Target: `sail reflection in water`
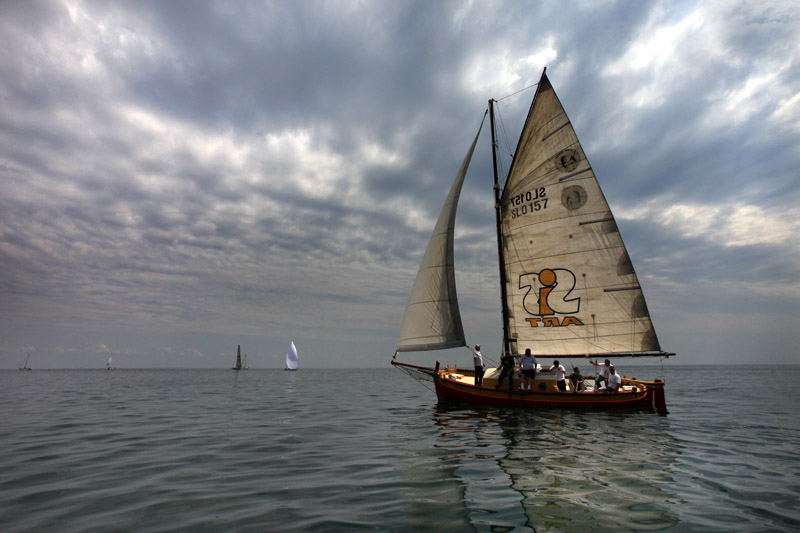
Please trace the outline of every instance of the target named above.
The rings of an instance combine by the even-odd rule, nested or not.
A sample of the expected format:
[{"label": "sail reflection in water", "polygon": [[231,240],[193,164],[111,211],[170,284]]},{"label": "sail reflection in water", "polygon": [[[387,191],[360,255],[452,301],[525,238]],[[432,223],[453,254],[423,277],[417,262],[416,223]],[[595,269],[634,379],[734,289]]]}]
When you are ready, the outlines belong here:
[{"label": "sail reflection in water", "polygon": [[454,469],[454,476],[463,482],[465,495],[463,500],[471,523],[495,527],[514,527],[522,523],[534,529],[562,529],[572,531],[606,530],[625,531],[660,530],[676,525],[679,521],[664,511],[664,504],[676,500],[663,486],[672,481],[669,473],[675,461],[666,419],[618,413],[573,414],[486,409],[440,403],[433,416],[440,431],[437,447],[447,449],[449,458],[459,464]]}]

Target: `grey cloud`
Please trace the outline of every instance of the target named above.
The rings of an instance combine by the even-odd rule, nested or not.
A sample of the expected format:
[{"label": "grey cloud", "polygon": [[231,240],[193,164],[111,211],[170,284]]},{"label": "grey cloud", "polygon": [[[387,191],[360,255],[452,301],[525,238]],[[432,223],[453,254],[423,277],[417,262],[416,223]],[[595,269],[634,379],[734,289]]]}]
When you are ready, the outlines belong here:
[{"label": "grey cloud", "polygon": [[[76,3],[88,18],[74,25],[68,9],[59,3],[7,2],[0,4],[0,97],[0,314],[7,343],[29,346],[33,336],[65,354],[86,345],[126,346],[151,363],[167,342],[208,354],[243,336],[267,346],[301,334],[319,351],[359,352],[362,358],[389,351],[430,229],[411,228],[401,206],[412,206],[433,220],[477,128],[488,97],[462,84],[485,57],[508,57],[521,85],[536,82],[543,66],[521,61],[551,45],[557,54],[547,69],[613,206],[635,207],[651,201],[717,206],[743,197],[751,205],[791,207],[797,201],[798,131],[774,117],[775,102],[757,101],[760,111],[716,129],[707,124],[712,99],[741,88],[763,62],[794,57],[786,42],[797,30],[797,8],[761,9],[740,3],[722,13],[731,20],[720,25],[726,60],[696,58],[703,49],[679,49],[663,69],[609,71],[652,20],[657,28],[676,23],[699,5],[689,2],[658,10],[637,2],[570,6],[510,2],[490,11],[455,2],[398,2],[365,4],[290,1],[228,4],[185,2]],[[744,285],[758,277],[796,284],[796,251],[763,245],[731,249],[679,235],[654,223],[620,224],[639,275],[654,281],[656,307],[678,315],[683,304],[670,287],[690,291],[699,279]],[[496,251],[487,122],[462,194],[458,225],[463,232],[456,258],[466,317],[480,322],[497,308]],[[298,175],[298,154],[279,160],[259,154],[259,141],[288,130],[309,131],[311,147],[351,166],[333,194],[311,196],[287,177]],[[247,160],[214,158],[179,137],[185,134],[215,141],[224,137],[247,148]],[[687,78],[659,87],[659,103],[635,110],[624,97],[666,78],[670,68],[689,70]],[[500,104],[512,146],[533,94],[531,90]],[[148,113],[181,131],[150,129],[125,120],[130,109]],[[400,156],[394,165],[360,160],[364,141]],[[790,66],[775,74],[774,87],[797,87],[799,70]],[[774,307],[789,310],[797,303],[785,295]],[[91,29],[98,19],[108,28],[103,36]],[[715,299],[707,309],[721,311],[725,299]],[[325,364],[349,366],[344,355]],[[702,67],[694,72],[685,65],[697,59]],[[608,142],[614,127],[625,134]]]}]

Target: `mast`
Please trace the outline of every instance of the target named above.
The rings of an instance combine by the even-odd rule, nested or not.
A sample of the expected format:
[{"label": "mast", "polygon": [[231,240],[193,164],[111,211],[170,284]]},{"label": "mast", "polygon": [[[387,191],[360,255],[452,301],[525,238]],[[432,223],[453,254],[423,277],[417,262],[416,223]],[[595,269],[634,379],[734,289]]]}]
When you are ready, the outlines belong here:
[{"label": "mast", "polygon": [[507,286],[506,279],[505,258],[502,231],[501,198],[501,192],[499,182],[497,160],[497,146],[494,115],[494,100],[490,98],[489,103],[491,138],[494,181],[495,207],[497,240],[499,263],[500,282],[501,290],[503,333],[503,353],[511,353],[510,347],[509,328],[509,315],[507,299]]}]

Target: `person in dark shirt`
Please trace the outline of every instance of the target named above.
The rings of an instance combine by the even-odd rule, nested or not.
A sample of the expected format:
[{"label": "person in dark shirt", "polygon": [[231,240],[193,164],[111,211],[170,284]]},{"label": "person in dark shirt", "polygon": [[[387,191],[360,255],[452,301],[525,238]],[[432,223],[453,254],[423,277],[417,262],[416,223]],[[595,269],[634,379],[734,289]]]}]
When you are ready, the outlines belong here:
[{"label": "person in dark shirt", "polygon": [[506,353],[502,356],[499,368],[501,372],[495,389],[499,389],[507,376],[509,381],[509,389],[513,390],[514,357],[510,353]]},{"label": "person in dark shirt", "polygon": [[575,367],[572,374],[569,377],[571,388],[573,393],[579,392],[583,392],[586,390],[584,380],[579,368]]}]

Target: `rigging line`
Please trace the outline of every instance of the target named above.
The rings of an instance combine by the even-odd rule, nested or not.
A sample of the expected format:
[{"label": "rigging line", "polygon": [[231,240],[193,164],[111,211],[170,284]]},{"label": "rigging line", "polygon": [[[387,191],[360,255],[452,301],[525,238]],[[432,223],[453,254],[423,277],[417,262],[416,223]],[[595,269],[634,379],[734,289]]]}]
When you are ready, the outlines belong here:
[{"label": "rigging line", "polygon": [[[495,362],[496,361],[489,356],[488,356],[482,353],[481,354],[482,358],[484,361],[484,369],[485,369],[489,366],[485,363],[488,361],[494,364]],[[468,347],[470,346],[465,346],[471,353],[475,353]]]},{"label": "rigging line", "polygon": [[[484,360],[489,362],[492,363],[492,368],[496,368],[496,366],[499,366],[499,361],[495,360],[493,357],[489,356],[483,356]],[[487,368],[490,366],[485,364],[483,368]]]},{"label": "rigging line", "polygon": [[498,102],[505,99],[520,93],[531,88],[535,87],[539,84],[537,81],[537,83],[519,90],[504,97],[497,100],[496,101]]},{"label": "rigging line", "polygon": [[501,110],[499,105],[497,105],[496,108],[499,121],[500,125],[500,131],[502,135],[504,142],[507,147],[506,149],[499,147],[506,155],[513,159],[514,154],[511,150],[511,145],[510,141],[508,137],[507,129],[504,122]]},{"label": "rigging line", "polygon": [[[507,133],[502,114],[499,104],[495,106],[497,114],[499,125],[500,126],[499,131],[502,135],[503,139],[507,146],[510,146],[508,139]],[[499,148],[509,155],[513,155],[509,150],[505,150],[500,147],[498,142],[498,148]]]},{"label": "rigging line", "polygon": [[[509,148],[505,149],[501,147],[498,140],[493,148],[508,158],[513,160],[514,155],[510,150],[510,144],[500,108],[497,104],[495,107],[497,114],[499,125],[499,129],[498,133],[501,133],[505,144]],[[504,180],[502,187],[504,187],[507,176],[507,172],[505,166],[505,160],[499,157],[498,161],[500,168],[500,173]]]},{"label": "rigging line", "polygon": [[422,378],[418,377],[402,367],[395,367],[401,371],[408,375],[409,377],[427,390],[431,392],[435,392],[435,389],[430,387],[422,381],[427,381]]},{"label": "rigging line", "polygon": [[412,376],[408,375],[421,386],[430,392],[435,392],[435,388],[428,386],[425,382],[424,384],[423,379]]},{"label": "rigging line", "polygon": [[435,392],[435,387],[431,387],[429,386],[420,379],[415,379],[415,381],[416,381],[427,390],[433,392]]},{"label": "rigging line", "polygon": [[[483,357],[484,362],[488,361],[493,363],[493,365],[496,361],[492,358],[482,353],[481,352],[482,359]],[[471,347],[470,349],[468,345],[463,346],[472,353],[473,353]],[[484,368],[487,368],[488,365],[484,364]]]}]

